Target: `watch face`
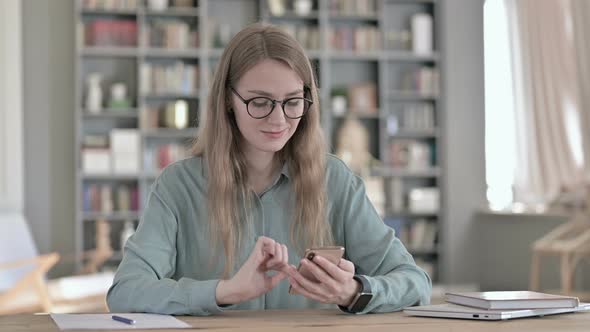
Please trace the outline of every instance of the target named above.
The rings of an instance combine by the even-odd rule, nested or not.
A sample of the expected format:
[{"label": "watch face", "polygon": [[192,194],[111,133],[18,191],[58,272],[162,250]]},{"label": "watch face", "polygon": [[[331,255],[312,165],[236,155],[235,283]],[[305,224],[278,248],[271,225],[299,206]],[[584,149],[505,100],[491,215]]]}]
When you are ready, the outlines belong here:
[{"label": "watch face", "polygon": [[354,307],[352,309],[353,312],[359,312],[365,309],[365,308],[372,298],[372,294],[365,293],[367,294],[361,294],[358,299],[354,305]]}]

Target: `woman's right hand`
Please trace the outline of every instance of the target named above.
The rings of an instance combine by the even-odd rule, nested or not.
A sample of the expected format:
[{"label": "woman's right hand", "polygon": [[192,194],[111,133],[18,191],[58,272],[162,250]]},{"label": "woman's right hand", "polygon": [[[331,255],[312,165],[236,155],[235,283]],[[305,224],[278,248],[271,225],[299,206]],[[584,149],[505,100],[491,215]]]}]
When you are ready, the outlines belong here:
[{"label": "woman's right hand", "polygon": [[[279,282],[287,277],[290,269],[296,269],[288,264],[288,251],[286,245],[279,243],[268,237],[261,236],[258,239],[252,252],[249,257],[236,274],[230,280],[221,280],[216,289],[216,297],[217,303],[221,305],[228,304],[234,304],[253,299],[262,295],[274,288]],[[277,271],[272,277],[266,273],[270,271]]]}]

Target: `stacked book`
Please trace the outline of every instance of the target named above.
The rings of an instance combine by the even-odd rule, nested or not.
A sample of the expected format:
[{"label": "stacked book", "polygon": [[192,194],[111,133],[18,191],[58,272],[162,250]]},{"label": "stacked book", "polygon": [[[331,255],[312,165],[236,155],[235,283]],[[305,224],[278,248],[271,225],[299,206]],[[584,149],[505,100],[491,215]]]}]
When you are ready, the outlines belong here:
[{"label": "stacked book", "polygon": [[445,294],[446,304],[431,305],[407,308],[403,311],[410,315],[419,316],[449,318],[458,318],[482,320],[499,320],[566,313],[579,311],[590,310],[590,303],[580,303],[579,299],[575,297],[550,294],[528,291],[493,291],[489,292],[449,292]]}]

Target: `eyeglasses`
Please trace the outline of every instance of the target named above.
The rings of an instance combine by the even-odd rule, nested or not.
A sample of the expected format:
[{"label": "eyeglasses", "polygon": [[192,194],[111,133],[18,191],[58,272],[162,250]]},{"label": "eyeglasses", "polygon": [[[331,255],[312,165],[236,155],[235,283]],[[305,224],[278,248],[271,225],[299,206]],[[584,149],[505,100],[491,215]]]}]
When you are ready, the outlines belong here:
[{"label": "eyeglasses", "polygon": [[241,96],[238,93],[233,87],[230,87],[233,93],[237,95],[246,106],[248,114],[253,118],[260,119],[267,117],[272,113],[277,103],[281,105],[284,115],[290,119],[297,119],[303,117],[313,103],[311,100],[301,97],[296,97],[285,99],[282,101],[264,97],[257,97],[246,100]]}]

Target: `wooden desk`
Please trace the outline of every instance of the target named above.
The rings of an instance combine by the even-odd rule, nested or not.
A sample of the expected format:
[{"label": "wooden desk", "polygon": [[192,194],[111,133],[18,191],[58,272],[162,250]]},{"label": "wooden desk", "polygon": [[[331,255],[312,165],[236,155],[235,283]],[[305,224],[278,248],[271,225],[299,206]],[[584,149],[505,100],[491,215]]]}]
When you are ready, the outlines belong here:
[{"label": "wooden desk", "polygon": [[[478,321],[411,317],[401,313],[358,315],[348,315],[335,310],[307,310],[305,311],[235,311],[209,317],[178,317],[182,320],[199,330],[210,330],[224,332],[286,331],[290,332],[303,331],[328,332],[335,331],[351,332],[372,331],[408,331],[412,332],[433,331],[439,332],[484,331],[497,332],[516,331],[590,331],[590,312],[583,312],[542,317],[520,319],[505,321]],[[59,330],[49,315],[27,315],[20,315],[0,316],[0,332],[15,332],[28,331],[37,332],[50,332]],[[147,331],[164,331],[162,330],[143,330]],[[185,330],[171,330],[172,331],[189,331]]]}]

